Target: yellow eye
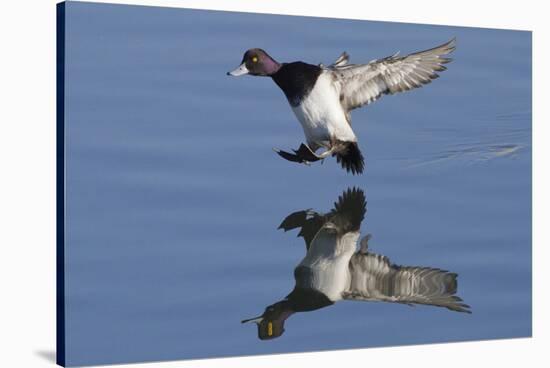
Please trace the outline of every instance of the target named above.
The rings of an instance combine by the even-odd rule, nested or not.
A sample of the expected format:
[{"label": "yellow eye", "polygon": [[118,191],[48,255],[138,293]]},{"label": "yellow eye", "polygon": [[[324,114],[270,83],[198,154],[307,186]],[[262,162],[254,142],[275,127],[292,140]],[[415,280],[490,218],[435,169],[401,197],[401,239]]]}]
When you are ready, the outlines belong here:
[{"label": "yellow eye", "polygon": [[255,55],[252,59],[252,60],[255,64],[258,60],[258,59]]}]

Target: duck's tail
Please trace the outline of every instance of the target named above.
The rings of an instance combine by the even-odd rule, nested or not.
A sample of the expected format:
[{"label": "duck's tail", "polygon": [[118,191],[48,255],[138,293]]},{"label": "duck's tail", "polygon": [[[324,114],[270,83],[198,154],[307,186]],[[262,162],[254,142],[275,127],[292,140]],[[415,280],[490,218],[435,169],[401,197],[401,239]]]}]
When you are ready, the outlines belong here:
[{"label": "duck's tail", "polygon": [[341,165],[347,172],[351,172],[353,175],[362,173],[364,168],[364,158],[358,146],[357,142],[342,142],[342,148],[333,154],[336,158],[337,162],[341,164]]}]

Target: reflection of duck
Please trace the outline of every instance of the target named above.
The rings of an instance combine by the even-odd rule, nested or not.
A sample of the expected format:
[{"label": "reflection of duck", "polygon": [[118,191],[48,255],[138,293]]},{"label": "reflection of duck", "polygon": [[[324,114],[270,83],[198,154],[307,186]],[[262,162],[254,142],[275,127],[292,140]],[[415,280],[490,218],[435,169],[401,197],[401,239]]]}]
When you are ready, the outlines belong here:
[{"label": "reflection of duck", "polygon": [[285,320],[295,312],[311,311],[331,305],[340,300],[378,301],[408,304],[421,304],[444,307],[454,311],[470,313],[468,305],[461,303],[461,299],[455,295],[457,291],[457,274],[434,268],[422,267],[408,267],[391,264],[387,257],[368,252],[369,234],[360,241],[360,250],[356,249],[360,234],[360,225],[366,212],[366,203],[363,191],[355,188],[345,191],[331,211],[325,214],[320,214],[311,210],[306,210],[293,213],[286,217],[279,227],[286,231],[300,228],[299,235],[305,239],[307,254],[295,269],[295,287],[284,299],[267,307],[261,316],[243,321],[257,323],[259,336],[262,340],[275,338],[283,334]]},{"label": "reflection of duck", "polygon": [[[351,125],[351,110],[372,103],[384,94],[392,94],[417,88],[429,83],[439,76],[436,72],[445,70],[444,64],[452,60],[444,56],[455,50],[455,39],[431,49],[415,53],[402,57],[397,54],[364,64],[348,64],[349,56],[345,51],[333,64],[328,66],[307,64],[303,62],[279,63],[263,50],[257,48],[248,50],[244,55],[240,66],[227,75],[239,76],[247,74],[257,76],[270,76],[284,93],[292,109],[302,126],[308,145],[303,144],[293,154],[285,151],[277,151],[280,156],[290,161],[305,163],[317,161],[332,155],[348,172],[361,173],[364,167],[364,160]],[[327,149],[322,154],[314,153],[321,148]]]}]

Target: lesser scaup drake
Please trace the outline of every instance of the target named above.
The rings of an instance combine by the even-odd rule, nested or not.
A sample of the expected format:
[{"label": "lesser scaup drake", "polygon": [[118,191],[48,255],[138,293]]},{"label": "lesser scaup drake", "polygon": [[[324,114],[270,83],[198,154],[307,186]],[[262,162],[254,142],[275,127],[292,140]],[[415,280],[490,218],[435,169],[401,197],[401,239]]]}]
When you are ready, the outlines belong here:
[{"label": "lesser scaup drake", "polygon": [[[244,55],[240,67],[226,74],[234,76],[249,75],[271,77],[284,93],[292,109],[302,126],[307,142],[292,153],[276,150],[278,154],[287,160],[306,164],[323,159],[331,155],[349,172],[353,174],[362,173],[364,168],[364,158],[357,144],[357,139],[351,127],[351,110],[374,102],[383,94],[391,94],[410,90],[429,83],[438,76],[437,71],[442,71],[446,69],[443,65],[453,60],[444,56],[455,50],[455,38],[440,46],[402,57],[397,54],[365,64],[348,64],[349,55],[345,52],[330,66],[308,64],[303,62],[279,63],[263,50],[258,48],[248,50]],[[319,148],[325,148],[324,152],[317,154]]]},{"label": "lesser scaup drake", "polygon": [[361,224],[366,212],[366,200],[363,190],[356,188],[350,188],[341,195],[331,211],[324,214],[318,213],[310,209],[292,213],[285,218],[279,227],[285,231],[300,229],[298,235],[304,238],[306,249],[306,255],[294,270],[295,285],[292,291],[283,299],[267,307],[262,315],[241,322],[255,322],[258,326],[258,335],[261,340],[273,339],[283,334],[285,321],[296,312],[307,312],[323,308],[343,300],[388,302],[412,305],[418,304],[442,307],[456,312],[472,313],[457,295],[457,274],[436,268],[409,266],[401,266],[391,263],[386,256],[373,253],[368,249],[370,234],[359,241]]}]

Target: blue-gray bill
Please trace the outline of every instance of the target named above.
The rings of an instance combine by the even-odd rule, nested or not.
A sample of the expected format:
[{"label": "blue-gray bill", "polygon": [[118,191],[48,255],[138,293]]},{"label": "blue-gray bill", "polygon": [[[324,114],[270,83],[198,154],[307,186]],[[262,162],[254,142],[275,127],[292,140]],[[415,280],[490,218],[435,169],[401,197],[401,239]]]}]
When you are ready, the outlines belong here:
[{"label": "blue-gray bill", "polygon": [[249,73],[249,71],[244,62],[241,65],[234,70],[226,73],[228,74],[226,75],[235,76],[240,76],[245,75]]}]

